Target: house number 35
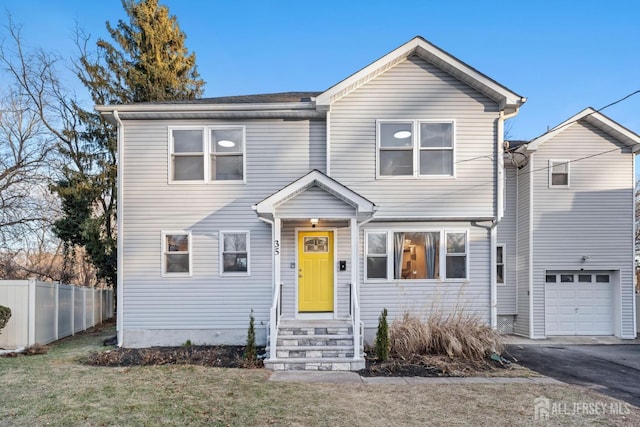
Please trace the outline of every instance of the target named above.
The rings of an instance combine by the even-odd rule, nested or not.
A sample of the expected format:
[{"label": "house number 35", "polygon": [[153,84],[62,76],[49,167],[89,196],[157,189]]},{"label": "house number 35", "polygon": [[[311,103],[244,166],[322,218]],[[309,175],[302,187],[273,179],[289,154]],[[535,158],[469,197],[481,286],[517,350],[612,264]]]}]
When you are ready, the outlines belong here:
[{"label": "house number 35", "polygon": [[279,255],[280,253],[280,244],[279,240],[274,240],[274,253],[275,255]]}]

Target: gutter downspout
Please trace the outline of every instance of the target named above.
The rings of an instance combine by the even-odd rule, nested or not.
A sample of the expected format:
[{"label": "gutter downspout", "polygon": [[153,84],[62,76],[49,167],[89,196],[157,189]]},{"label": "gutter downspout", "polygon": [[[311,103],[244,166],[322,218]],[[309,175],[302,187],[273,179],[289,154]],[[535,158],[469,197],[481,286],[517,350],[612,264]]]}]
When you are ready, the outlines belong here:
[{"label": "gutter downspout", "polygon": [[114,109],[113,116],[117,123],[117,148],[118,152],[117,163],[117,254],[117,282],[116,287],[117,297],[117,306],[116,310],[117,318],[117,343],[118,347],[122,347],[124,334],[123,327],[124,323],[123,296],[123,238],[124,234],[123,221],[123,185],[124,181],[123,172],[123,155],[124,125],[118,114],[118,110]]},{"label": "gutter downspout", "polygon": [[504,216],[504,201],[505,193],[504,188],[505,184],[504,179],[504,121],[515,116],[520,112],[518,107],[511,113],[505,114],[504,109],[500,111],[497,124],[496,165],[496,206],[495,219],[490,227],[485,227],[490,233],[490,263],[491,267],[490,272],[490,324],[492,329],[497,329],[497,281],[495,268],[496,262],[497,240],[497,226]]}]

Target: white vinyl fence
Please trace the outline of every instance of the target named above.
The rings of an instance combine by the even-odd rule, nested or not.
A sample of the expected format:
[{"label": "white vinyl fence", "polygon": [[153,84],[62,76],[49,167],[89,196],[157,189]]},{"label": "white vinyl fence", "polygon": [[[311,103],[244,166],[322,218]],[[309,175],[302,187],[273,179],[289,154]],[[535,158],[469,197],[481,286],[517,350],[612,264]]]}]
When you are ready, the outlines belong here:
[{"label": "white vinyl fence", "polygon": [[87,329],[113,317],[114,312],[113,289],[93,289],[63,284],[39,282],[34,280],[0,280],[0,305],[10,307],[12,314],[6,327],[0,331],[0,348],[27,347],[36,343],[46,344]]}]

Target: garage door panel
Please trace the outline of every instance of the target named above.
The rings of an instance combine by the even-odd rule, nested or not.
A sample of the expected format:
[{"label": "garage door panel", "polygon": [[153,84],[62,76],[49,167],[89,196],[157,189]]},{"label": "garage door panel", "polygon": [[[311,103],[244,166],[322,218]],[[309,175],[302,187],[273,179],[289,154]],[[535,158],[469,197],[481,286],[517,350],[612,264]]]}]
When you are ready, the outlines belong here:
[{"label": "garage door panel", "polygon": [[[545,300],[546,334],[550,336],[557,335],[613,335],[613,285],[609,283],[595,283],[596,272],[579,272],[567,272],[547,273],[547,275],[556,274],[556,283],[547,282],[545,286]],[[568,281],[561,282],[561,276],[566,279],[570,275],[574,275],[574,282]]]}]

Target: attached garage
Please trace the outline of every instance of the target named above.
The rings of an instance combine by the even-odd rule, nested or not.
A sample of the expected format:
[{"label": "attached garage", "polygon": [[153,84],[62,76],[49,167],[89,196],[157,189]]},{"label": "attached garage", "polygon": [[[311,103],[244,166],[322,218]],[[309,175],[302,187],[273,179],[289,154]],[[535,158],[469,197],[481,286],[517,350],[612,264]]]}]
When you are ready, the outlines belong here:
[{"label": "attached garage", "polygon": [[604,271],[547,271],[545,278],[545,323],[547,336],[570,335],[614,335],[614,285],[612,272]]}]

